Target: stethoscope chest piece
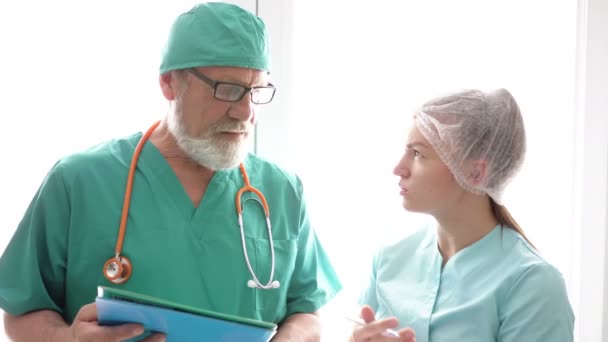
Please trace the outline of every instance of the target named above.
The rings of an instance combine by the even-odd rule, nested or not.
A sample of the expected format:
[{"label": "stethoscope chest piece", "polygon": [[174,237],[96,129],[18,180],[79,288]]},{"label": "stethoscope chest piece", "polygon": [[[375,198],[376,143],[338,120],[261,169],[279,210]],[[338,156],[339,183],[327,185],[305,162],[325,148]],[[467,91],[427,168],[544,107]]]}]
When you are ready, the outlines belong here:
[{"label": "stethoscope chest piece", "polygon": [[131,277],[132,268],[130,260],[124,256],[117,256],[108,260],[104,265],[103,273],[106,278],[111,282],[115,284],[121,284],[127,281]]}]

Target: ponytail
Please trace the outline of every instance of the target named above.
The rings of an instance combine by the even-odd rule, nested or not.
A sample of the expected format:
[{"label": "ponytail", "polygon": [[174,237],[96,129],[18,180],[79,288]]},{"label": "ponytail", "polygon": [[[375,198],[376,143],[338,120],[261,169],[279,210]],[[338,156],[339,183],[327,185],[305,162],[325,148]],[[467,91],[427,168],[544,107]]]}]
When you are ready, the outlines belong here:
[{"label": "ponytail", "polygon": [[514,230],[518,233],[531,245],[536,248],[530,241],[526,236],[520,226],[510,214],[506,207],[498,204],[492,199],[490,198],[491,205],[492,209],[494,215],[502,226],[505,226]]}]

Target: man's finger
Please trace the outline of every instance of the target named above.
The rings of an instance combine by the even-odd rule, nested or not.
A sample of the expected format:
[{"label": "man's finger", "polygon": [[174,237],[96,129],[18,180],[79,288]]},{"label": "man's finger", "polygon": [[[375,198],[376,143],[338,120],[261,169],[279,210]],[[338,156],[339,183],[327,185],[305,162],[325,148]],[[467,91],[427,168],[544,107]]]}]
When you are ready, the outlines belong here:
[{"label": "man's finger", "polygon": [[124,340],[139,336],[144,333],[144,329],[142,325],[139,324],[130,323],[114,326],[108,326],[100,327],[105,331],[105,335],[114,339]]},{"label": "man's finger", "polygon": [[74,323],[73,332],[74,337],[78,340],[87,341],[122,341],[141,335],[144,331],[143,325],[137,324],[127,324],[116,326],[100,326],[95,322],[85,322],[81,321]]},{"label": "man's finger", "polygon": [[165,342],[166,340],[166,336],[163,334],[158,333],[150,336],[141,341],[142,342]]},{"label": "man's finger", "polygon": [[97,321],[97,310],[96,305],[95,303],[91,303],[83,306],[81,308],[78,312],[76,318],[75,316],[75,321],[81,321],[88,322]]}]

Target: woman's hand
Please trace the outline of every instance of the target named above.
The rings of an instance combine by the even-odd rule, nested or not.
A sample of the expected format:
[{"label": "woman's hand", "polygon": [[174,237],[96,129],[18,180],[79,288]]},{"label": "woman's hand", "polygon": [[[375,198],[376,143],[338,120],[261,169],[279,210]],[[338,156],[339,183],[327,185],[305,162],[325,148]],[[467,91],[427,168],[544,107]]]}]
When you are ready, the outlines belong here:
[{"label": "woman's hand", "polygon": [[375,319],[375,314],[372,308],[366,305],[361,308],[361,317],[366,324],[364,325],[355,327],[350,338],[350,342],[380,342],[384,341],[391,342],[415,342],[416,340],[414,331],[409,328],[405,328],[398,331],[397,330],[398,336],[393,336],[387,334],[387,330],[396,328],[399,324],[398,320],[394,317],[378,320]]}]

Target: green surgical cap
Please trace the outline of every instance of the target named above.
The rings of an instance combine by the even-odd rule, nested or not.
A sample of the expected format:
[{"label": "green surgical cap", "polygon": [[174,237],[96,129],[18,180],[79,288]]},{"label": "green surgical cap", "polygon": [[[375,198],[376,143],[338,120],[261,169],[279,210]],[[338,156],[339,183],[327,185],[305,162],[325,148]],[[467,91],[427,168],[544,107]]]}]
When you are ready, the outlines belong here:
[{"label": "green surgical cap", "polygon": [[163,74],[172,70],[209,66],[229,66],[249,68],[270,71],[270,61],[268,35],[263,21],[252,13],[232,4],[217,2],[210,2],[197,5],[187,12],[180,15],[172,25],[167,43],[164,51],[159,73]]}]

